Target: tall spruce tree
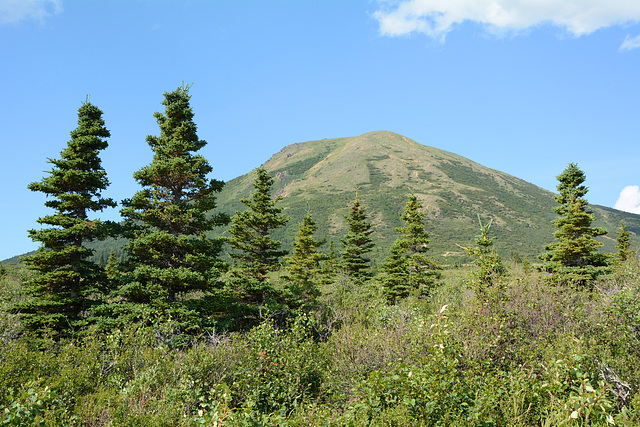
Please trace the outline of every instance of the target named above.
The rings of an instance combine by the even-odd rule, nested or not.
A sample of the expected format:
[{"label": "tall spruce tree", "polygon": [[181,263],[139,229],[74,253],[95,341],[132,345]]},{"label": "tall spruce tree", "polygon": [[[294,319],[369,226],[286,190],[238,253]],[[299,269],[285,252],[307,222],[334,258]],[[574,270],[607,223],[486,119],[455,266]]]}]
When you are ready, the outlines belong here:
[{"label": "tall spruce tree", "polygon": [[223,264],[218,258],[224,244],[221,240],[207,238],[207,232],[228,222],[228,216],[221,214],[209,215],[216,206],[216,193],[222,189],[224,182],[206,178],[212,169],[207,160],[196,152],[206,146],[206,141],[199,139],[190,102],[189,85],[164,94],[165,112],[153,114],[160,128],[160,136],[147,136],[146,141],[154,152],[152,163],[134,173],[134,178],[144,188],[129,199],[123,201],[124,208],[121,212],[128,230],[129,243],[126,247],[128,272],[124,277],[125,281],[115,294],[123,300],[114,307],[114,313],[121,321],[144,320],[148,322],[171,317],[183,331],[195,330],[200,324],[200,317],[190,307],[184,297],[192,291],[202,291],[206,294],[214,289]]},{"label": "tall spruce tree", "polygon": [[282,208],[276,206],[282,197],[271,198],[271,190],[273,180],[264,168],[260,167],[256,172],[256,178],[253,184],[254,190],[250,198],[244,198],[239,200],[248,208],[244,211],[238,212],[232,217],[229,232],[230,236],[225,241],[234,249],[229,255],[235,260],[236,264],[232,270],[230,283],[232,296],[247,308],[252,310],[265,304],[269,298],[274,296],[274,290],[268,280],[268,272],[278,269],[282,257],[287,254],[286,250],[281,249],[281,242],[272,238],[271,233],[286,224],[289,218],[282,214]]},{"label": "tall spruce tree", "polygon": [[544,261],[544,267],[547,272],[554,273],[556,280],[581,286],[586,285],[603,271],[607,263],[605,255],[598,253],[598,249],[604,245],[594,237],[605,235],[607,230],[600,227],[592,227],[591,224],[595,219],[594,215],[586,209],[588,202],[584,197],[588,191],[587,187],[583,185],[586,175],[574,163],[570,163],[567,167],[557,178],[559,182],[557,188],[560,193],[554,197],[559,205],[554,208],[554,212],[560,216],[552,222],[557,229],[554,234],[556,240],[545,247],[546,252],[539,257]]},{"label": "tall spruce tree", "polygon": [[616,241],[616,248],[618,251],[616,257],[618,262],[625,262],[631,256],[630,245],[630,233],[627,231],[623,221],[621,221],[619,230],[618,231],[618,235]]},{"label": "tall spruce tree", "polygon": [[293,251],[290,257],[284,257],[288,264],[286,268],[288,274],[286,278],[287,282],[288,300],[290,305],[295,308],[304,305],[314,305],[319,294],[318,284],[321,279],[321,269],[320,262],[327,257],[316,250],[326,242],[314,239],[314,235],[318,228],[309,211],[307,214],[299,225],[299,229],[293,244]]},{"label": "tall spruce tree", "polygon": [[390,301],[395,301],[399,298],[406,297],[410,292],[415,291],[422,295],[430,295],[435,285],[435,281],[440,275],[439,271],[441,268],[434,261],[427,257],[429,239],[424,227],[424,213],[420,211],[422,207],[414,194],[411,194],[401,218],[404,222],[403,226],[395,229],[402,235],[393,244],[390,255],[384,265],[380,279],[385,293]]},{"label": "tall spruce tree", "polygon": [[88,310],[100,302],[100,296],[105,292],[108,281],[103,268],[90,261],[93,251],[85,247],[85,243],[106,238],[111,231],[113,224],[92,218],[91,214],[117,205],[112,199],[102,197],[101,192],[110,185],[98,153],[108,146],[106,139],[110,136],[102,117],[102,111],[87,100],[78,110],[78,127],[72,131],[70,140],[58,159],[48,159],[53,167],[41,181],[32,183],[27,187],[31,190],[44,193],[54,199],[46,201],[44,205],[55,210],[55,214],[40,218],[37,222],[52,227],[38,230],[29,230],[29,237],[43,244],[33,255],[23,258],[24,263],[36,273],[26,286],[30,298],[12,308],[20,313],[24,327],[28,330],[44,333],[49,330],[55,338],[65,337],[87,324]]},{"label": "tall spruce tree", "polygon": [[356,190],[356,197],[349,211],[349,215],[345,217],[348,229],[346,235],[341,241],[343,249],[341,266],[345,273],[350,277],[359,282],[365,281],[372,276],[370,261],[365,255],[371,251],[374,245],[370,236],[373,232],[372,224],[367,221],[367,215],[365,207],[361,204]]}]

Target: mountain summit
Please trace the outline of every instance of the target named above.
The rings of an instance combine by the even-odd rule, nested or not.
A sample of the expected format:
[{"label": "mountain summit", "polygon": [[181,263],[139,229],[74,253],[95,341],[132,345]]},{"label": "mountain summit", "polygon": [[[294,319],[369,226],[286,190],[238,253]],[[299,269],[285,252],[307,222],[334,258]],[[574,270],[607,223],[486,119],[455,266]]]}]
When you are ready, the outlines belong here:
[{"label": "mountain summit", "polygon": [[[374,240],[377,246],[373,258],[379,260],[385,257],[392,243],[398,236],[394,228],[400,225],[400,216],[410,193],[416,194],[427,214],[426,227],[431,239],[430,254],[444,264],[462,261],[465,255],[458,245],[471,246],[479,229],[478,216],[485,222],[492,221],[491,233],[495,238],[496,249],[504,256],[516,254],[534,259],[553,238],[554,201],[552,193],[513,176],[486,167],[453,153],[427,146],[395,133],[378,131],[355,137],[311,141],[289,145],[271,157],[263,166],[275,178],[274,192],[283,197],[282,206],[292,219],[279,237],[287,244],[291,242],[302,218],[309,209],[319,225],[318,235],[337,242],[344,235],[346,228],[344,216],[357,191],[375,227]],[[238,199],[249,196],[254,176],[250,173],[228,182],[219,198],[219,208],[232,214],[243,208]],[[606,226],[613,238],[622,218],[630,232],[640,232],[640,216],[598,206],[591,206],[599,224]],[[614,251],[609,239],[609,250]]]}]

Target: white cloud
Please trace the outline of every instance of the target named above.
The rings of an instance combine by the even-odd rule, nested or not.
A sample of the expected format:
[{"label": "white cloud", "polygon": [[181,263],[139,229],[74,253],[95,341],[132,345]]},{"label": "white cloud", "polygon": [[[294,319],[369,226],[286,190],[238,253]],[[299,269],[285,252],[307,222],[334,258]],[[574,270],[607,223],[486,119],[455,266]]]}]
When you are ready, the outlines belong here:
[{"label": "white cloud", "polygon": [[618,199],[613,208],[620,210],[631,213],[640,214],[640,187],[636,185],[627,186],[622,190]]},{"label": "white cloud", "polygon": [[418,32],[443,40],[446,35],[457,24],[469,21],[481,24],[490,32],[520,31],[544,24],[550,24],[563,29],[574,36],[580,36],[591,33],[601,28],[640,21],[640,1],[635,0],[415,0],[403,0],[393,2],[381,1],[381,9],[373,14],[379,22],[381,34],[387,36],[398,36]]},{"label": "white cloud", "polygon": [[62,0],[0,0],[0,24],[12,24],[31,19],[41,21],[48,17],[63,12]]},{"label": "white cloud", "polygon": [[621,51],[625,51],[632,50],[638,48],[640,48],[640,35],[636,36],[637,37],[631,38],[628,34],[625,39],[621,45],[619,49]]}]

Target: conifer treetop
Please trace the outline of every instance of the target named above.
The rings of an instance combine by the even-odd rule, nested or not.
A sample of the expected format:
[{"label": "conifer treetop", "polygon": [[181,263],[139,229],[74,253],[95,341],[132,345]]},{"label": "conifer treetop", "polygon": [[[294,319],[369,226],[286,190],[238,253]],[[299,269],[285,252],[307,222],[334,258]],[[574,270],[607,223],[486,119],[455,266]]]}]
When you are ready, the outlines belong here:
[{"label": "conifer treetop", "polygon": [[422,205],[418,202],[416,195],[412,193],[409,198],[401,218],[404,222],[403,226],[397,228],[396,230],[402,234],[402,239],[399,240],[406,250],[412,253],[422,253],[427,251],[429,240],[428,235],[424,229],[424,218],[426,214],[420,210]]},{"label": "conifer treetop", "polygon": [[[60,214],[73,214],[86,219],[86,211],[101,211],[108,207],[115,207],[116,203],[111,198],[101,198],[100,193],[110,185],[98,153],[108,147],[106,138],[110,137],[110,132],[106,129],[101,110],[92,104],[85,102],[78,110],[78,127],[70,133],[71,137],[66,147],[60,154],[60,159],[47,159],[54,166],[41,181],[29,184],[28,188],[33,191],[44,192],[47,196],[52,196],[56,199],[46,201],[45,206],[55,209]],[[50,217],[55,223],[44,222],[41,218],[39,222],[54,225],[61,225],[54,218]]]},{"label": "conifer treetop", "polygon": [[214,193],[221,191],[224,182],[206,178],[212,169],[207,160],[196,152],[206,145],[206,141],[199,139],[196,132],[197,127],[193,120],[194,115],[190,106],[189,86],[184,85],[173,91],[165,94],[162,103],[165,107],[165,113],[156,112],[154,115],[160,128],[160,136],[150,135],[145,139],[154,152],[153,162],[133,174],[136,181],[143,186],[143,190],[136,193],[132,199],[124,201],[126,206],[122,213],[125,217],[141,221],[175,235],[197,234],[202,230],[207,230],[226,222],[226,218],[220,215],[207,219],[205,213],[216,207]]}]

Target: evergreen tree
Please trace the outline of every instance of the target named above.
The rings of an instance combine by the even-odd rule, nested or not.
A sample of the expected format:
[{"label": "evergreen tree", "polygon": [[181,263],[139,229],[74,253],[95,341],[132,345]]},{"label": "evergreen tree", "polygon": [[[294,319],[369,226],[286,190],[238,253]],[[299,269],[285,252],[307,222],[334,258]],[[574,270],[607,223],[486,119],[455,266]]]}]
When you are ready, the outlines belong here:
[{"label": "evergreen tree", "polygon": [[206,177],[213,170],[204,157],[195,153],[206,145],[206,141],[198,138],[190,104],[189,86],[183,86],[172,92],[164,94],[165,113],[154,113],[160,129],[160,136],[148,136],[146,140],[154,154],[151,164],[134,173],[134,178],[143,188],[130,199],[123,201],[122,215],[125,219],[130,240],[125,249],[127,254],[125,282],[116,293],[122,300],[114,309],[114,313],[121,321],[144,320],[151,322],[170,317],[185,331],[199,327],[199,318],[183,298],[192,291],[211,292],[216,282],[223,264],[219,259],[223,241],[208,238],[206,234],[215,227],[228,224],[228,217],[221,214],[210,216],[209,212],[216,207],[216,193],[222,189],[224,182]]},{"label": "evergreen tree", "polygon": [[384,294],[390,302],[394,303],[400,298],[408,296],[413,288],[412,287],[409,280],[409,272],[407,266],[406,251],[400,239],[394,242],[391,248],[390,254],[383,264],[381,274],[377,279],[382,286]]},{"label": "evergreen tree", "polygon": [[323,258],[321,264],[321,273],[320,284],[326,285],[332,283],[335,277],[339,264],[338,255],[335,249],[335,243],[331,239],[328,252]]},{"label": "evergreen tree", "polygon": [[27,187],[31,190],[44,193],[54,199],[46,201],[44,205],[55,210],[55,214],[38,219],[38,223],[52,227],[38,230],[29,230],[29,236],[42,244],[35,254],[24,258],[25,264],[37,274],[28,282],[27,292],[31,297],[24,302],[16,305],[13,310],[20,313],[25,328],[40,333],[48,331],[57,338],[70,334],[86,324],[88,309],[100,302],[99,296],[107,290],[107,279],[103,268],[88,260],[93,251],[83,246],[90,241],[104,239],[111,232],[113,224],[90,218],[90,213],[117,206],[113,199],[101,197],[101,193],[109,184],[98,153],[108,146],[106,140],[110,135],[102,118],[102,111],[87,101],[78,109],[78,127],[71,132],[71,138],[59,159],[48,159],[53,167],[41,181],[32,183]]},{"label": "evergreen tree", "polygon": [[281,258],[288,252],[281,249],[281,243],[270,236],[273,231],[283,226],[288,222],[289,218],[282,214],[282,208],[276,206],[282,197],[272,198],[270,193],[273,181],[264,168],[257,168],[253,192],[250,198],[244,198],[240,200],[247,208],[244,212],[237,212],[231,219],[230,237],[225,240],[235,251],[228,254],[237,262],[232,271],[231,280],[232,293],[237,300],[249,307],[262,306],[273,295],[274,291],[267,278],[268,272],[275,270],[279,267]]},{"label": "evergreen tree", "polygon": [[287,288],[289,295],[290,305],[297,307],[301,305],[313,305],[320,293],[318,287],[319,276],[321,272],[320,263],[325,257],[316,250],[326,242],[314,239],[314,235],[318,228],[309,211],[299,225],[299,229],[293,244],[294,249],[291,256],[284,258],[288,263],[286,269],[288,273],[286,279],[288,283]]},{"label": "evergreen tree", "polygon": [[475,258],[474,262],[478,268],[472,275],[472,280],[477,297],[485,301],[489,295],[503,297],[504,285],[503,279],[507,272],[499,255],[495,250],[493,246],[493,238],[489,238],[489,231],[492,223],[491,219],[488,224],[483,224],[478,214],[478,219],[480,227],[480,235],[476,236],[475,243],[477,247],[471,248],[466,248],[468,255]]},{"label": "evergreen tree", "polygon": [[105,272],[107,276],[109,279],[113,279],[117,276],[118,268],[118,264],[114,250],[111,250],[110,253],[107,263],[105,267]]},{"label": "evergreen tree", "polygon": [[391,253],[384,265],[380,279],[385,293],[390,300],[394,301],[398,298],[405,297],[412,291],[417,291],[423,295],[429,295],[432,291],[435,284],[435,279],[440,276],[439,271],[442,268],[426,256],[429,240],[428,235],[424,229],[424,213],[420,211],[421,207],[416,196],[411,194],[401,218],[404,222],[403,226],[395,229],[402,234],[392,247]]},{"label": "evergreen tree", "polygon": [[561,281],[578,285],[585,285],[603,271],[602,267],[606,266],[606,257],[597,251],[603,244],[593,238],[606,234],[607,230],[600,227],[591,227],[591,223],[595,220],[594,215],[586,209],[588,202],[584,197],[588,190],[583,184],[585,180],[585,176],[575,163],[570,163],[564,171],[557,177],[559,184],[557,188],[560,193],[554,197],[559,205],[554,208],[554,212],[560,216],[552,222],[557,229],[554,234],[556,240],[545,247],[546,252],[541,255],[545,270],[556,275],[557,279]]},{"label": "evergreen tree", "polygon": [[350,210],[349,215],[345,217],[347,222],[348,230],[345,236],[341,241],[343,247],[342,258],[342,267],[345,273],[350,277],[360,282],[364,281],[370,278],[372,274],[370,264],[370,259],[364,256],[371,251],[374,245],[370,236],[373,232],[372,225],[367,220],[367,214],[365,208],[361,204],[357,192],[356,197]]},{"label": "evergreen tree", "polygon": [[335,249],[335,245],[333,240],[330,241],[329,251],[327,255],[327,261],[330,263],[337,263],[338,257],[338,256]]},{"label": "evergreen tree", "polygon": [[616,241],[617,255],[617,260],[620,262],[625,262],[631,256],[630,245],[630,233],[627,231],[623,221],[621,221]]}]

